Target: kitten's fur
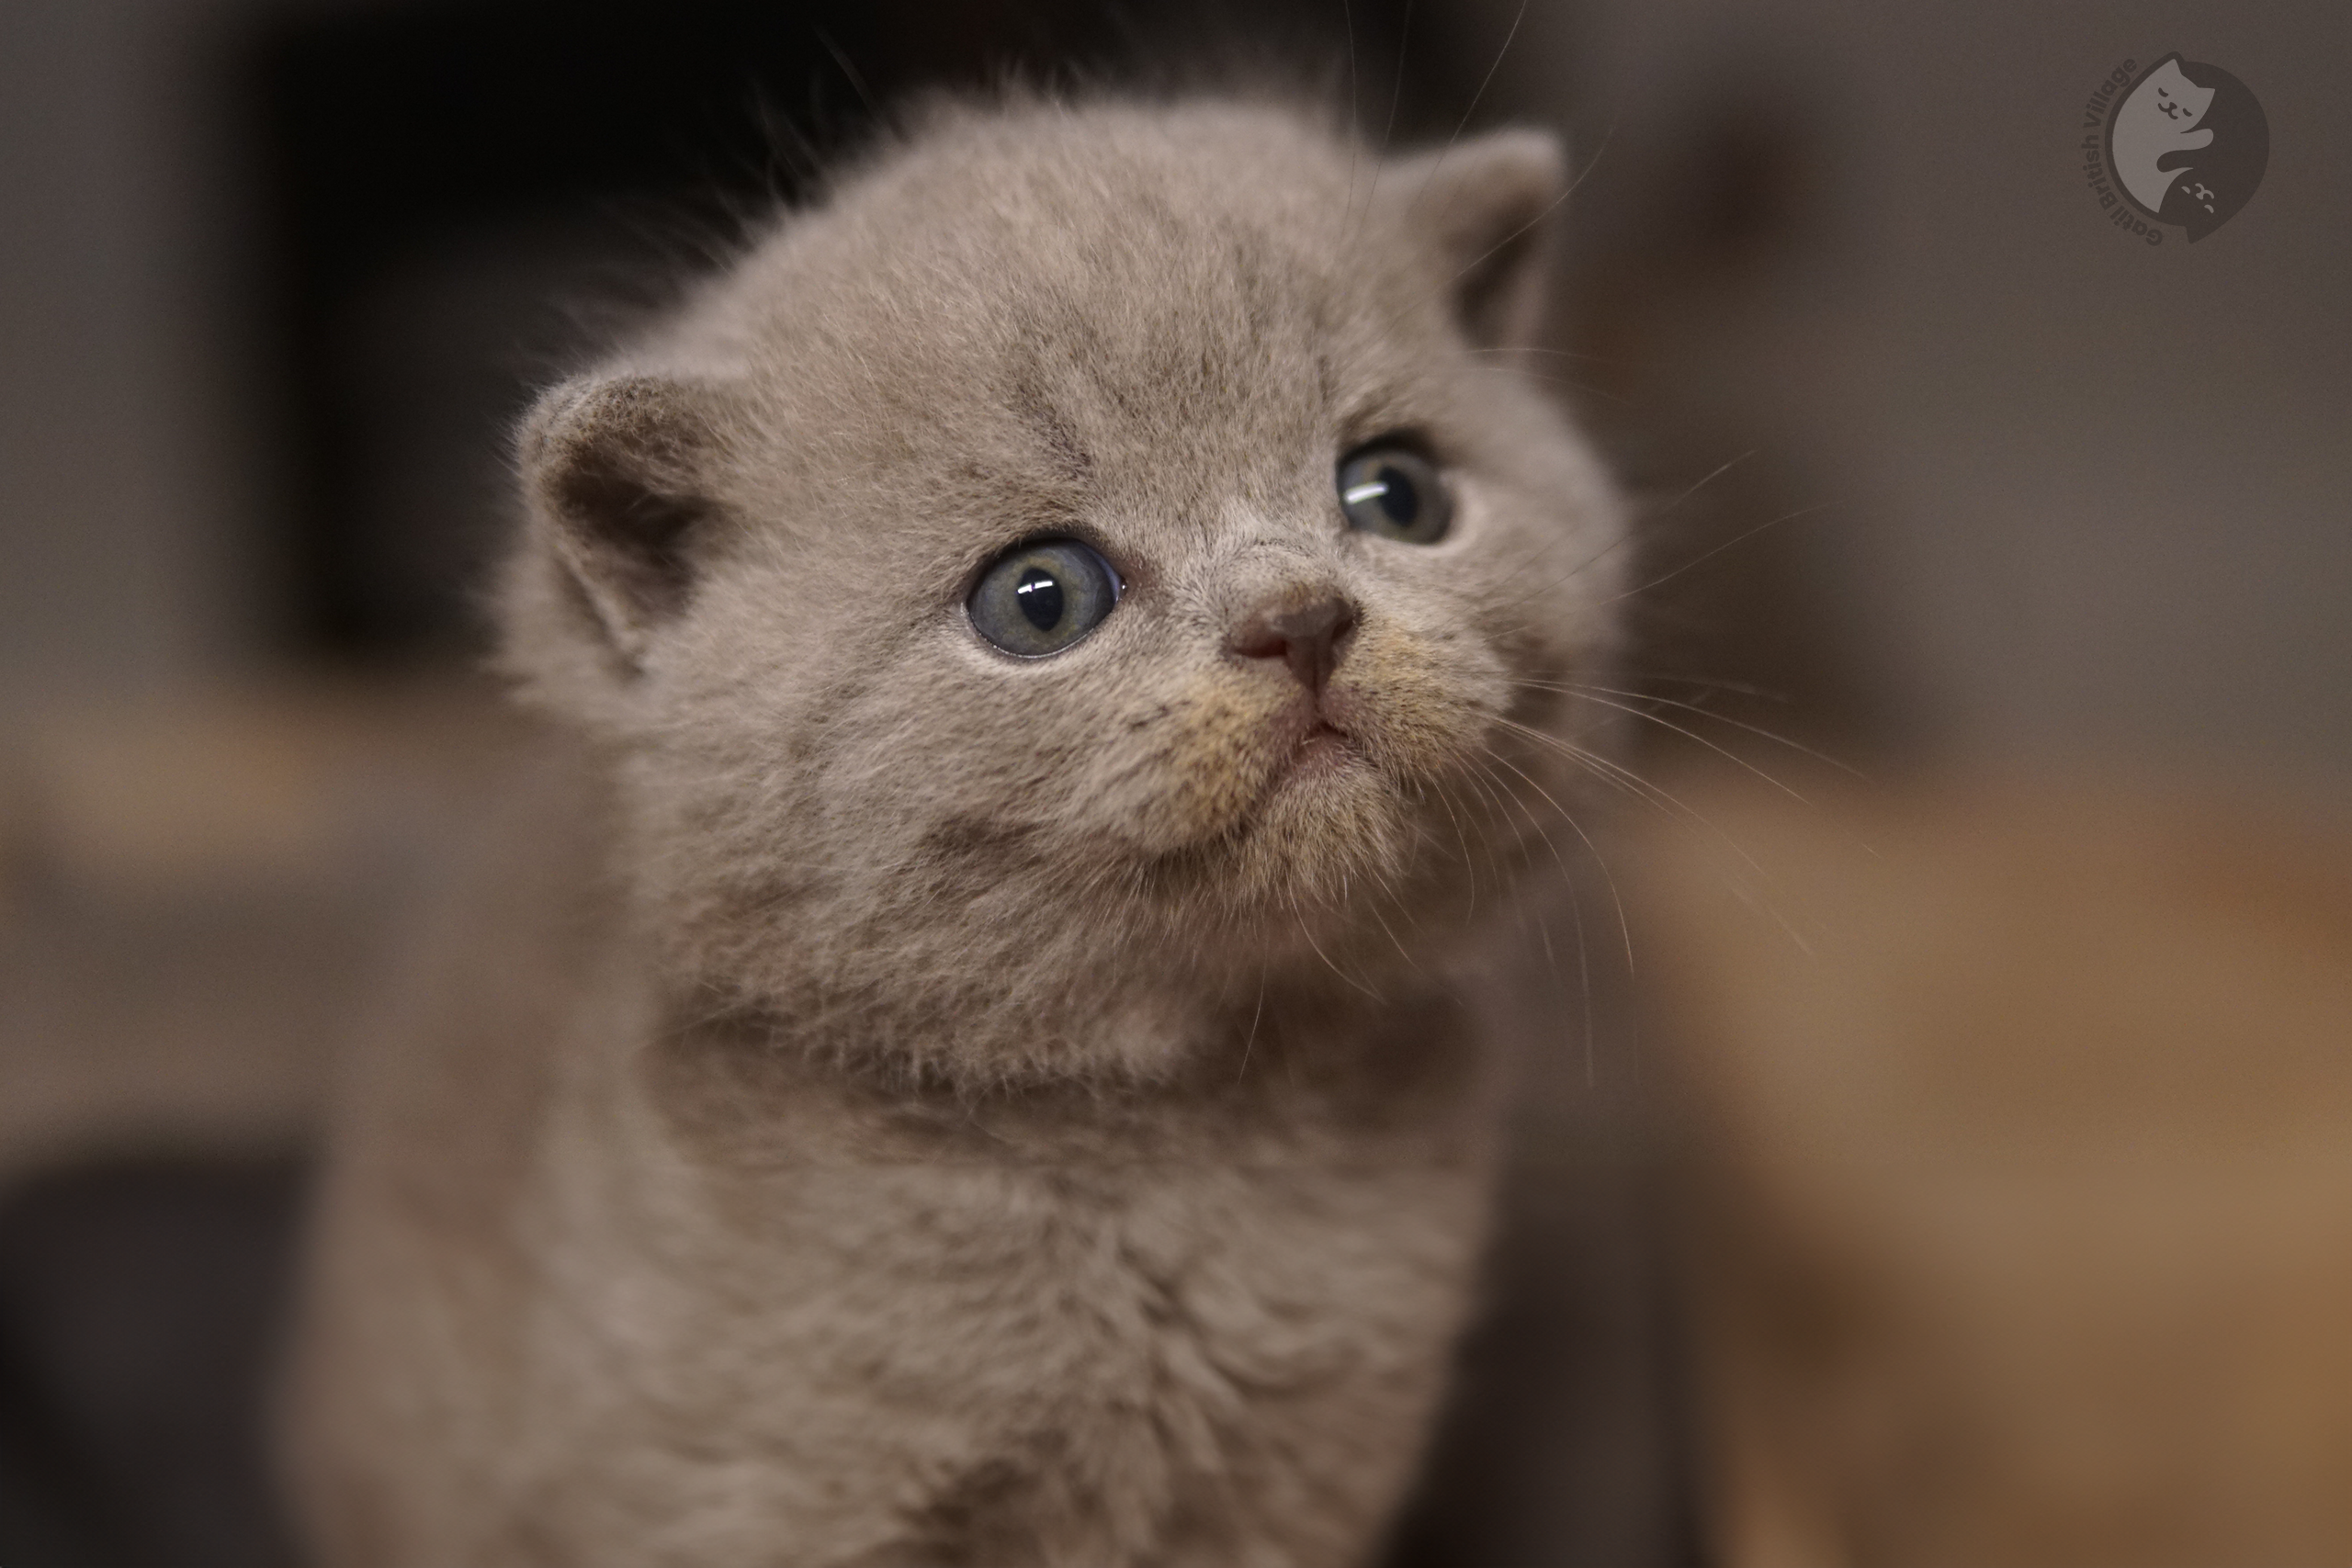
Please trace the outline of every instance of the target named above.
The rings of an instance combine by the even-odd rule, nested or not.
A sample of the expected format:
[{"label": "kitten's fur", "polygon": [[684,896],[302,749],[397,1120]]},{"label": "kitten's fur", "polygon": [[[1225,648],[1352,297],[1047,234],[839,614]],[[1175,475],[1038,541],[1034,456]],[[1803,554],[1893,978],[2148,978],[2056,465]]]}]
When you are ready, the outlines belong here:
[{"label": "kitten's fur", "polygon": [[[1566,734],[1555,682],[1606,657],[1620,514],[1589,453],[1539,393],[1493,358],[1531,333],[1564,165],[1550,138],[1516,131],[1396,162],[1270,107],[1030,105],[941,112],[777,229],[643,340],[542,400],[521,441],[530,521],[504,585],[506,661],[572,742],[510,823],[418,1007],[354,1082],[323,1206],[288,1445],[308,1523],[329,1563],[1331,1564],[1363,1562],[1410,1479],[1484,1237],[1504,1063],[1468,1029],[1448,977],[1512,868],[1551,859],[1537,829],[1569,791],[1567,758],[1512,724]],[[1054,533],[1092,539],[1126,576],[1127,598],[1091,638],[1057,657],[1016,662],[980,643],[962,610],[974,574],[1009,544]],[[1331,475],[1350,446],[1414,431],[1451,476],[1454,530],[1430,547],[1347,531]],[[1249,615],[1337,593],[1358,617],[1319,699],[1282,664],[1227,647]],[[1350,737],[1332,761],[1292,770],[1318,713]]]}]

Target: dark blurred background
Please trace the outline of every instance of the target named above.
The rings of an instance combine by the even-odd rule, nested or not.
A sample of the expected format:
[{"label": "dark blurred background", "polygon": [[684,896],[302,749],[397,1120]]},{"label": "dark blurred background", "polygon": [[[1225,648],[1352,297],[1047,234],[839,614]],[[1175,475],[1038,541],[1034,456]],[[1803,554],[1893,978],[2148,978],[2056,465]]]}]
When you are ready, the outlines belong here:
[{"label": "dark blurred background", "polygon": [[[866,134],[876,107],[927,85],[1295,76],[1401,145],[1520,119],[1563,128],[1576,154],[1553,349],[1537,369],[1597,432],[1645,510],[1630,670],[1656,741],[1802,761],[1759,731],[1905,778],[2041,771],[2338,801],[2352,773],[2352,18],[2317,1],[1849,8],[1817,0],[1312,1],[1179,15],[1060,0],[955,5],[392,3],[389,0],[11,0],[0,31],[0,1562],[283,1562],[260,1471],[257,1405],[310,1125],[332,1054],[434,882],[454,818],[513,744],[471,669],[482,641],[473,591],[507,521],[505,433],[530,394]],[[1406,1562],[1664,1562],[1701,1551],[1664,1270],[1644,1214],[1639,1047],[1621,1043],[1566,1087],[1537,1143],[1561,1165],[1513,1213],[1561,1245],[1506,1264],[1508,1305],[1472,1348],[1470,1390],[1400,1549]],[[2259,194],[2218,232],[2150,247],[2108,225],[2080,174],[2082,104],[2117,64],[2177,51],[2235,73],[2268,113],[2271,157]],[[1541,1440],[1480,1412],[1512,1390],[1579,1415]],[[1510,1520],[1478,1500],[1482,1482],[1516,1498]]]}]

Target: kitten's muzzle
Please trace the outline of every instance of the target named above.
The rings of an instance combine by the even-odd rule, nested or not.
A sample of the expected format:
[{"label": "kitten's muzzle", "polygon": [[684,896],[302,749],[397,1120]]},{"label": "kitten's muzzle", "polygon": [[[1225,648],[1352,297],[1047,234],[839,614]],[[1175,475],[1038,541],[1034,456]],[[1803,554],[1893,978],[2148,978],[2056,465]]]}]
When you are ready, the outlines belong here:
[{"label": "kitten's muzzle", "polygon": [[1227,639],[1227,651],[1243,660],[1282,660],[1308,693],[1319,698],[1331,674],[1351,647],[1361,616],[1355,603],[1339,592],[1325,592],[1306,598],[1289,597],[1259,607],[1240,621]]}]

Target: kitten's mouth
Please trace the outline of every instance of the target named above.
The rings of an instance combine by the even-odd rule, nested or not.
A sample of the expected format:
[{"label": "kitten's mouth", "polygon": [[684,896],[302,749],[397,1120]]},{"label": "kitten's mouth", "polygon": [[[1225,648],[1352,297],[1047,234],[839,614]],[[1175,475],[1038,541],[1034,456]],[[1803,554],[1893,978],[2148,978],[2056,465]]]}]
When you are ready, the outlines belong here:
[{"label": "kitten's mouth", "polygon": [[1319,717],[1301,734],[1287,761],[1279,767],[1272,783],[1277,785],[1311,779],[1343,768],[1363,755],[1351,735],[1329,721]]},{"label": "kitten's mouth", "polygon": [[1353,739],[1343,730],[1327,721],[1319,721],[1300,739],[1293,768],[1330,764],[1339,760],[1342,753],[1353,753]]}]

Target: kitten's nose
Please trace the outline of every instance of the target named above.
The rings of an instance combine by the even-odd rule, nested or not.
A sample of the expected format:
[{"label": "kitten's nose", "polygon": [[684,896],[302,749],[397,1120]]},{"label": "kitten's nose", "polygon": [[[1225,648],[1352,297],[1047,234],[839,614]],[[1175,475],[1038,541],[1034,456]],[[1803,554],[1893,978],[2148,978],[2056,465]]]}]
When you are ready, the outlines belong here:
[{"label": "kitten's nose", "polygon": [[1308,692],[1318,694],[1343,654],[1359,621],[1358,610],[1351,601],[1335,592],[1305,599],[1290,598],[1261,606],[1240,622],[1227,639],[1228,651],[1246,659],[1282,660]]}]

